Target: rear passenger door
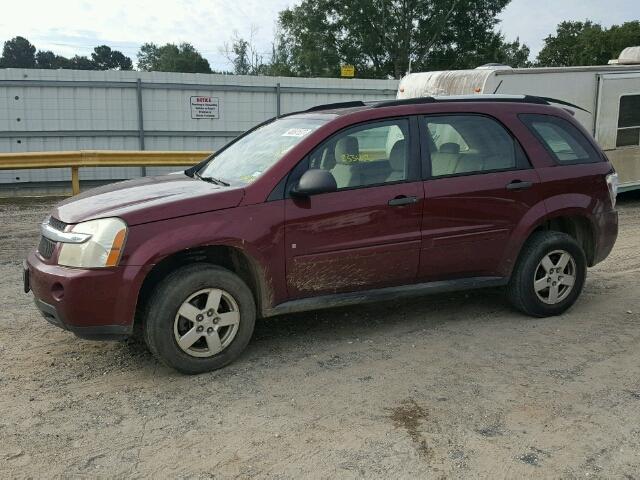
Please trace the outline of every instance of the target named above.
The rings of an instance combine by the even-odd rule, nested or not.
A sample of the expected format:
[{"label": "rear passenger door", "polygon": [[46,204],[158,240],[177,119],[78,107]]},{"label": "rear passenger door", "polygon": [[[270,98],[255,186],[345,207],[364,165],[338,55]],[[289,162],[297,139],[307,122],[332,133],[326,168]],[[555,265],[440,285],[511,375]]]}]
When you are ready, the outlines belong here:
[{"label": "rear passenger door", "polygon": [[302,199],[285,195],[285,218],[286,275],[289,294],[293,298],[339,293],[413,283],[416,277],[421,240],[420,228],[423,191],[420,173],[416,119],[400,118],[391,120],[371,122],[346,129],[334,135],[321,144],[291,172],[286,189],[287,193],[306,170],[312,168],[329,170],[336,180],[339,190]]},{"label": "rear passenger door", "polygon": [[420,119],[420,134],[426,175],[424,183],[425,197],[422,230],[423,235],[418,280],[425,281],[480,276],[503,276],[510,260],[505,263],[503,257],[514,229],[521,219],[540,199],[538,174],[531,167],[521,146],[502,124],[491,117],[474,114],[429,115]]}]

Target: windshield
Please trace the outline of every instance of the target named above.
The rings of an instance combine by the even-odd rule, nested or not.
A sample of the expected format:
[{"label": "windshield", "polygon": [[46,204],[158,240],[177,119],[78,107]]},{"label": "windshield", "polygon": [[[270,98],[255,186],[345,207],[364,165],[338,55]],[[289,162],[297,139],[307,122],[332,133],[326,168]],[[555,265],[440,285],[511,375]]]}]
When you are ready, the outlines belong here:
[{"label": "windshield", "polygon": [[297,117],[290,117],[274,121],[261,127],[246,135],[212,158],[210,162],[197,173],[203,178],[214,178],[232,184],[248,184],[254,181],[279,160],[283,157],[286,152],[315,130],[329,121],[330,117],[324,119]]}]

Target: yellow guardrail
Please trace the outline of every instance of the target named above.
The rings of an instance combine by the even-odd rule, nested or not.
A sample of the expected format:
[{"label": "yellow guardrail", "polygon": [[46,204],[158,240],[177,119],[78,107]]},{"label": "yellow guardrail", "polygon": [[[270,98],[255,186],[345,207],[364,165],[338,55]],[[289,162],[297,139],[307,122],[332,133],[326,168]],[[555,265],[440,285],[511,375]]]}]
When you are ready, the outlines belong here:
[{"label": "yellow guardrail", "polygon": [[0,153],[0,169],[71,168],[72,191],[74,195],[80,192],[79,169],[83,167],[146,166],[190,166],[196,164],[212,153],[204,151],[113,151],[84,150],[80,151],[8,153]]}]

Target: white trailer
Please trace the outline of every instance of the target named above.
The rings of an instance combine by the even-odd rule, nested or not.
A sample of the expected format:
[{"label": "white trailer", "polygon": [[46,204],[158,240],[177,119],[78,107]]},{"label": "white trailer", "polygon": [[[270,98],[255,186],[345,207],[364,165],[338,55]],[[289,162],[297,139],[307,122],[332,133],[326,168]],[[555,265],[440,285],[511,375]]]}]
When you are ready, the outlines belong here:
[{"label": "white trailer", "polygon": [[[397,97],[401,99],[439,95],[501,94],[523,94],[554,98],[569,102],[587,111],[575,110],[575,116],[594,137],[612,162],[620,177],[620,191],[640,188],[640,47],[625,50],[615,65],[586,67],[541,68],[514,69],[504,66],[492,65],[470,70],[426,72],[409,74],[400,81]],[[635,57],[637,64],[632,64]]]}]

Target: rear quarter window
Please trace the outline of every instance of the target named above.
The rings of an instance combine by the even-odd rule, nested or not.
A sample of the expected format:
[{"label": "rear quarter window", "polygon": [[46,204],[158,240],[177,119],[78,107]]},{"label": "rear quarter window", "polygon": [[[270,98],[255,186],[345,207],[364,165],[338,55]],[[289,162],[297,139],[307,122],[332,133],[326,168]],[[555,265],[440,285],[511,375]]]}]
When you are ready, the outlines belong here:
[{"label": "rear quarter window", "polygon": [[549,115],[523,114],[519,117],[527,126],[555,160],[559,164],[570,164],[593,163],[601,161],[601,157],[588,139],[573,125],[569,122],[561,118]]}]

